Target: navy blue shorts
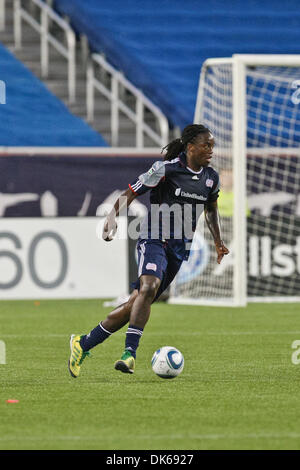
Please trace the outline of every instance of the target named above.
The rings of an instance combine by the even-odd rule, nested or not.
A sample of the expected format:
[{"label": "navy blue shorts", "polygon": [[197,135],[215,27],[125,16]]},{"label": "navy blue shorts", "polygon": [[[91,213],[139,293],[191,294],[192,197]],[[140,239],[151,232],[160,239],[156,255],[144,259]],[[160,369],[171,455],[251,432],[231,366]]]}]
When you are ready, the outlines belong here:
[{"label": "navy blue shorts", "polygon": [[174,254],[169,248],[167,242],[163,242],[159,240],[145,240],[143,239],[138,241],[137,245],[138,257],[138,279],[132,286],[139,291],[140,285],[139,277],[143,275],[150,275],[158,277],[161,281],[159,288],[153,302],[164,292],[171,283],[178,272],[181,266],[183,260],[178,258]]}]

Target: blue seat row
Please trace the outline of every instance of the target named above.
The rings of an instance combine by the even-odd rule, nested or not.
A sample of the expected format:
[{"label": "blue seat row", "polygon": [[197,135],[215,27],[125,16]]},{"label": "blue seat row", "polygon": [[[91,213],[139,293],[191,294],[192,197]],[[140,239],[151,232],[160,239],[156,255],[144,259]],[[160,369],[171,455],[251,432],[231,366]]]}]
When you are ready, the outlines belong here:
[{"label": "blue seat row", "polygon": [[6,104],[0,104],[0,146],[108,146],[102,137],[81,119],[71,114],[65,105],[48,90],[41,81],[37,78],[18,60],[0,43],[0,78],[3,88],[6,92],[6,99],[1,100]]}]

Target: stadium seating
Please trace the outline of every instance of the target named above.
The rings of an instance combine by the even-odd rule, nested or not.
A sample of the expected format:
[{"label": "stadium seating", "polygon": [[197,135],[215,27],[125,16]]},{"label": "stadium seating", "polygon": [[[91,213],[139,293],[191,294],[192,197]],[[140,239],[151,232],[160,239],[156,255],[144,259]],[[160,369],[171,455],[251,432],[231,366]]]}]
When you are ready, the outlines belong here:
[{"label": "stadium seating", "polygon": [[1,122],[0,133],[0,146],[108,146],[102,137],[82,120],[71,114],[62,102],[57,99],[34,75],[0,43],[0,80],[6,84],[6,104],[0,104],[0,118]]},{"label": "stadium seating", "polygon": [[213,0],[206,2],[195,0],[143,0],[139,2],[135,0],[55,0],[54,5],[59,12],[70,17],[72,25],[78,32],[86,34],[93,50],[104,52],[110,62],[124,72],[128,78],[162,109],[172,124],[182,127],[192,121],[195,105],[200,68],[204,60],[209,57],[228,57],[235,53],[298,53],[300,36],[300,12],[298,0],[290,0],[283,5],[281,0],[266,0],[262,2],[250,0],[231,0],[230,5],[222,0]]}]

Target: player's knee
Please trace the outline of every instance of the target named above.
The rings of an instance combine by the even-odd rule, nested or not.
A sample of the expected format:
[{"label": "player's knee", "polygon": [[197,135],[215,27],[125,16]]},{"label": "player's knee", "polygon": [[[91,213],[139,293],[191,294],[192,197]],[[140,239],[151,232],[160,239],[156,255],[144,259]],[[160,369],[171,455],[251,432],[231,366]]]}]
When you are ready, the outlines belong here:
[{"label": "player's knee", "polygon": [[138,291],[135,292],[135,293],[131,295],[131,296],[125,304],[126,310],[127,308],[130,313],[132,307],[135,300],[138,295]]},{"label": "player's knee", "polygon": [[143,283],[140,289],[140,295],[141,295],[147,299],[151,300],[151,302],[154,298],[158,289],[159,285],[159,281],[147,281]]}]

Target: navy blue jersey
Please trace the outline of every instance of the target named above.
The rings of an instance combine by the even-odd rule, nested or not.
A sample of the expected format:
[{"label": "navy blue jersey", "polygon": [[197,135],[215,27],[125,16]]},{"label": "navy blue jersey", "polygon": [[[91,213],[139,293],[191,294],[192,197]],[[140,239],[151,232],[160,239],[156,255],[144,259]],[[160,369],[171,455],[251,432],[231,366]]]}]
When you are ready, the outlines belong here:
[{"label": "navy blue jersey", "polygon": [[188,168],[186,161],[186,155],[183,151],[177,158],[170,161],[156,161],[148,171],[140,176],[128,187],[137,195],[143,194],[150,190],[150,197],[151,209],[141,225],[140,239],[157,239],[168,242],[169,246],[180,259],[188,259],[190,245],[200,216],[204,209],[204,204],[217,200],[219,192],[219,174],[211,167],[202,167],[198,173]]}]

